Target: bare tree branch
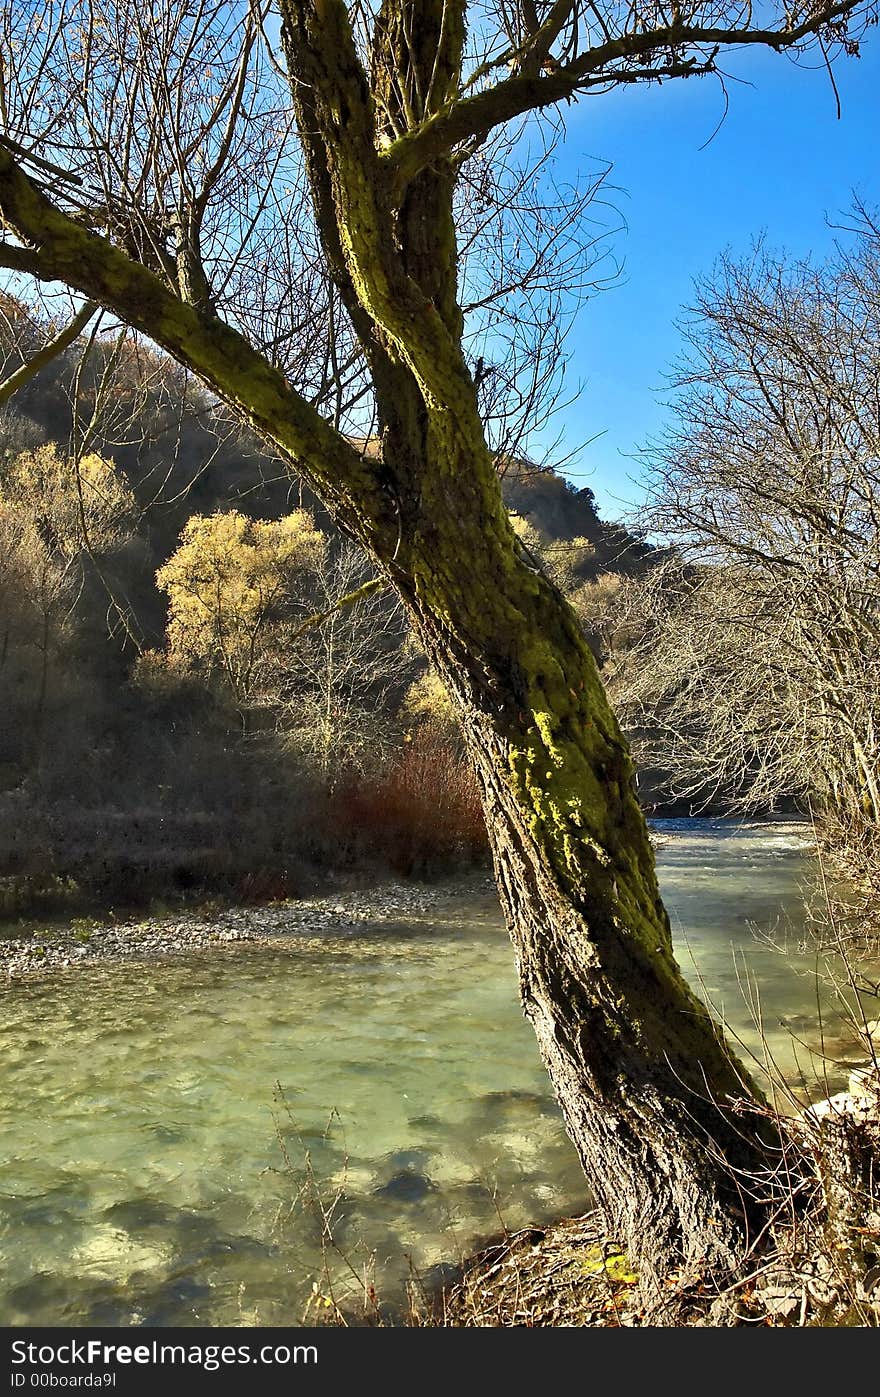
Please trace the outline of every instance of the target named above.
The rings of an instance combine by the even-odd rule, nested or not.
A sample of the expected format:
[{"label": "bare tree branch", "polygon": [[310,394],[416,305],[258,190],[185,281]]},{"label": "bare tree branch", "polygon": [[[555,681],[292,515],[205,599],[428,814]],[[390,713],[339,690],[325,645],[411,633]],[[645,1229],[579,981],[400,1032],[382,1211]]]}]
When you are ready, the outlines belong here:
[{"label": "bare tree branch", "polygon": [[0,406],[4,403],[20,388],[36,376],[46,365],[72,345],[95,314],[98,308],[95,302],[85,301],[71,320],[61,331],[0,384]]},{"label": "bare tree branch", "polygon": [[38,277],[40,273],[40,263],[38,257],[32,249],[13,245],[0,240],[0,266],[12,271]]},{"label": "bare tree branch", "polygon": [[[775,28],[728,28],[680,22],[641,30],[637,27],[616,36],[563,64],[552,63],[552,70],[537,74],[528,59],[530,54],[544,65],[558,30],[557,4],[547,30],[548,43],[540,39],[541,30],[523,51],[525,60],[510,77],[478,93],[455,100],[401,136],[380,154],[392,181],[395,198],[400,198],[408,183],[431,162],[449,154],[464,143],[484,140],[494,127],[530,111],[540,110],[593,88],[714,72],[718,50],[757,45],[780,51],[793,48],[819,30],[856,12],[861,0],[840,0],[812,11],[800,24],[788,24]],[[562,25],[576,6],[573,2],[563,5]]]},{"label": "bare tree branch", "polygon": [[[153,338],[183,363],[187,364],[259,431],[305,472],[322,478],[324,490],[338,502],[342,517],[356,518],[347,502],[352,483],[358,480],[371,494],[378,493],[362,458],[233,328],[179,299],[152,271],[131,259],[103,236],[85,228],[55,207],[21,170],[8,152],[0,145],[0,214],[17,236],[36,245],[34,260],[40,280],[62,281],[123,316],[132,327]],[[387,513],[387,503],[377,494],[378,519]]]},{"label": "bare tree branch", "polygon": [[387,588],[387,583],[382,578],[372,578],[354,589],[325,609],[312,613],[291,632],[289,640],[294,641],[311,629],[324,623],[331,615],[355,605],[375,593]]}]

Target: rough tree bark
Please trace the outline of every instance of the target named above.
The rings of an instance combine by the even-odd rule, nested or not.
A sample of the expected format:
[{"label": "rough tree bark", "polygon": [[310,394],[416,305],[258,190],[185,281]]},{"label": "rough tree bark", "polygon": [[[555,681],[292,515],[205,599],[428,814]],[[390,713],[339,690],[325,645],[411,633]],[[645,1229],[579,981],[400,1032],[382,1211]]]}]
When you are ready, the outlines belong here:
[{"label": "rough tree bark", "polygon": [[[385,0],[376,19],[369,75],[358,58],[344,0],[280,0],[283,41],[323,251],[371,368],[381,434],[381,453],[366,458],[336,433],[235,330],[145,266],[53,205],[0,141],[0,214],[17,241],[5,248],[6,265],[66,284],[112,310],[194,370],[305,474],[344,528],[358,538],[406,603],[425,649],[454,697],[481,781],[500,894],[517,957],[522,997],[597,1204],[649,1283],[676,1267],[688,1274],[736,1262],[757,1216],[742,1177],[773,1167],[773,1141],[758,1113],[743,1118],[730,1104],[757,1094],[673,961],[669,922],[659,896],[646,825],[634,793],[630,758],[576,619],[559,593],[528,561],[509,523],[462,348],[452,201],[459,141],[478,140],[497,122],[607,80],[602,67],[622,56],[637,81],[640,62],[671,76],[712,67],[676,57],[684,29],[655,31],[653,46],[635,30],[616,49],[604,43],[561,75],[549,63],[550,50],[573,6],[558,0],[513,76],[472,97],[457,97],[464,36],[463,0]],[[819,20],[771,37],[782,48]],[[730,42],[728,35],[707,29],[707,44]],[[759,31],[736,42],[769,42]]]}]

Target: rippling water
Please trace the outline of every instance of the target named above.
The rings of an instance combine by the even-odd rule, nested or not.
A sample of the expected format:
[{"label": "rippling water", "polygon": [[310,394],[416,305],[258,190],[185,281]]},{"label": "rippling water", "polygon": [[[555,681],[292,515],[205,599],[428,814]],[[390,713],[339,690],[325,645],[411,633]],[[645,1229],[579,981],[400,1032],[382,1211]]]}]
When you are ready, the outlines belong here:
[{"label": "rippling water", "polygon": [[[105,966],[9,988],[3,992],[0,1200],[0,1324],[266,1324],[299,1322],[322,1263],[321,1226],[309,1198],[316,1189],[333,1210],[335,1250],[326,1257],[337,1285],[345,1289],[347,1266],[374,1268],[380,1293],[397,1296],[406,1277],[466,1254],[477,1237],[584,1207],[586,1187],[549,1091],[531,1031],[520,1016],[511,952],[493,898],[474,895],[443,908],[431,926],[372,926],[366,932],[216,959],[201,956],[162,965]],[[766,1031],[785,1072],[812,1071],[808,1052],[793,1049],[783,1018],[809,1043],[817,1040],[813,960],[805,951],[780,955],[755,941],[753,926],[799,938],[807,860],[803,831],[790,825],[736,826],[725,821],[660,822],[659,869],[682,963],[754,1051],[760,1043],[741,992],[745,962],[758,981]]]}]

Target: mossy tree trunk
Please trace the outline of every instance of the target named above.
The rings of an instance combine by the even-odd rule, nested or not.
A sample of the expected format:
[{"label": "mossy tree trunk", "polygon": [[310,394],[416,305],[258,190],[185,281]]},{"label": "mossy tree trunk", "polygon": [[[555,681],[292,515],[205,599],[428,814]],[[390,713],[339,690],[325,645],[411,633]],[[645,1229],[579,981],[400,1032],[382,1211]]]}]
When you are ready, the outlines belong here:
[{"label": "mossy tree trunk", "polygon": [[[436,139],[456,91],[464,34],[461,0],[413,0],[404,13],[397,0],[385,0],[376,24],[370,75],[359,64],[343,0],[280,0],[292,92],[325,256],[371,368],[381,432],[381,454],[366,457],[338,435],[235,330],[111,243],[58,210],[0,145],[0,212],[25,246],[6,257],[43,280],[62,280],[125,319],[194,370],[304,473],[342,526],[360,540],[408,607],[425,649],[453,697],[480,777],[500,892],[517,958],[522,998],[598,1206],[647,1279],[735,1262],[756,1219],[746,1180],[774,1162],[761,1117],[731,1111],[731,1101],[756,1094],[675,964],[644,819],[634,796],[631,762],[578,623],[562,597],[525,557],[507,518],[462,347],[452,203],[456,162]],[[422,103],[422,144],[396,139],[416,102]]]},{"label": "mossy tree trunk", "polygon": [[595,1199],[613,1236],[622,1242],[650,1282],[680,1267],[687,1274],[734,1264],[758,1218],[749,1191],[771,1164],[772,1134],[763,1137],[757,1116],[745,1118],[730,1107],[755,1093],[706,1012],[684,981],[673,957],[669,922],[660,898],[645,820],[636,800],[630,757],[602,688],[593,658],[563,597],[522,558],[490,476],[469,469],[470,491],[456,491],[452,510],[422,496],[426,515],[403,551],[408,580],[397,579],[426,649],[458,705],[467,742],[479,773],[500,895],[516,954],[522,999]]},{"label": "mossy tree trunk", "polygon": [[371,360],[381,427],[384,481],[398,525],[375,555],[406,603],[427,653],[455,700],[479,775],[500,893],[517,958],[521,995],[593,1193],[610,1229],[654,1282],[677,1266],[691,1272],[736,1260],[752,1222],[745,1180],[768,1167],[768,1141],[729,1107],[755,1091],[677,969],[644,818],[635,797],[631,761],[582,633],[565,600],[527,560],[510,526],[461,347],[462,319],[457,298],[452,161],[441,157],[411,181],[398,208],[376,153],[376,126],[406,124],[399,74],[410,73],[413,103],[433,78],[439,105],[456,71],[463,35],[440,0],[424,0],[412,25],[422,51],[413,53],[394,3],[382,8],[369,93],[356,62],[343,5],[326,0],[319,15],[301,0],[284,0],[285,39],[322,237],[333,274]]}]

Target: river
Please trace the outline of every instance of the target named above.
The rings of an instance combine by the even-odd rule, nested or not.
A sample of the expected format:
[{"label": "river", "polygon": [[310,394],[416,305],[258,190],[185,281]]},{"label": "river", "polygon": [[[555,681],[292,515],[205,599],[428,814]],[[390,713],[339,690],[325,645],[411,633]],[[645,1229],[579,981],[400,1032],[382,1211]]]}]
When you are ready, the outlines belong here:
[{"label": "river", "polygon": [[[158,964],[108,964],[13,984],[3,992],[0,1196],[0,1323],[7,1325],[236,1325],[301,1323],[312,1291],[352,1294],[357,1272],[394,1303],[409,1277],[433,1277],[487,1235],[584,1208],[587,1190],[518,1004],[512,955],[494,898],[484,893],[459,896],[419,930],[394,924],[230,957],[192,956]],[[658,868],[683,968],[727,1017],[747,1053],[763,1051],[743,990],[749,976],[758,983],[766,1038],[784,1074],[816,1076],[807,1047],[819,1043],[813,956],[799,945],[809,862],[803,828],[790,824],[740,825],[723,821],[658,821]],[[333,1245],[323,1244],[319,1200],[332,1216]],[[755,930],[788,941],[784,955],[756,939]],[[826,1083],[832,1091],[841,1084],[841,1068]],[[836,1032],[832,1006],[824,1032]]]}]

